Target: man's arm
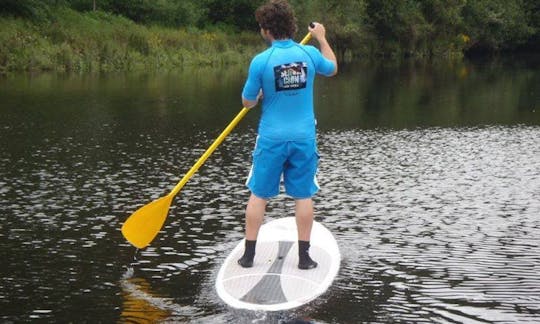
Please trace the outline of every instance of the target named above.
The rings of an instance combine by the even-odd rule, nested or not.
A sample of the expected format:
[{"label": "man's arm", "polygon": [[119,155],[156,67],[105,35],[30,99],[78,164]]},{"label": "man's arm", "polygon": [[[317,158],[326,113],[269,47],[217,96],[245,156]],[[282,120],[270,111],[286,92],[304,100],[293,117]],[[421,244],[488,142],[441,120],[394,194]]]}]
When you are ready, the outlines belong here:
[{"label": "man's arm", "polygon": [[314,27],[307,27],[313,37],[317,40],[320,46],[320,50],[323,56],[334,63],[335,67],[334,72],[330,76],[336,75],[338,71],[338,66],[336,57],[332,49],[327,40],[325,35],[326,31],[323,25],[319,23],[313,23]]},{"label": "man's arm", "polygon": [[258,101],[258,100],[251,101],[251,100],[246,99],[242,97],[242,102],[244,107],[247,108],[251,108],[257,105]]},{"label": "man's arm", "polygon": [[242,98],[242,102],[244,107],[247,108],[251,108],[257,105],[260,100],[261,100],[263,96],[262,89],[261,89],[255,100],[250,100],[243,97]]}]

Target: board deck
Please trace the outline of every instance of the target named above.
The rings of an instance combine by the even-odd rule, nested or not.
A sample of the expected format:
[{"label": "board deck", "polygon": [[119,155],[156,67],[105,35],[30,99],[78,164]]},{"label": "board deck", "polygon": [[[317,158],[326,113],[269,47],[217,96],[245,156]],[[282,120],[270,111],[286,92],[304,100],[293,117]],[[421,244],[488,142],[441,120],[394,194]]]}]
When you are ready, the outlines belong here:
[{"label": "board deck", "polygon": [[310,257],[319,263],[317,268],[308,270],[301,270],[297,267],[298,263],[298,250],[296,222],[294,217],[287,217],[271,221],[261,226],[257,243],[253,268],[242,268],[237,262],[244,252],[244,240],[240,241],[226,259],[221,267],[216,280],[216,290],[221,299],[232,307],[253,310],[275,311],[289,309],[300,306],[313,300],[326,291],[338,273],[341,259],[337,243],[330,231],[318,222],[314,222],[311,235]]}]

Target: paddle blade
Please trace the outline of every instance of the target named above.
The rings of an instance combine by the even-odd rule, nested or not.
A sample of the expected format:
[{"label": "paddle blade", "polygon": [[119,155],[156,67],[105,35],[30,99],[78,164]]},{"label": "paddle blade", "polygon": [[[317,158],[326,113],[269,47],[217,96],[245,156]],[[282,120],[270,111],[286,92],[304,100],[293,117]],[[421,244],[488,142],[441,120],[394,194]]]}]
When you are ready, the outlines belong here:
[{"label": "paddle blade", "polygon": [[152,241],[161,229],[167,216],[170,205],[172,201],[172,196],[166,196],[153,201],[140,208],[129,217],[123,225],[121,230],[124,237],[133,245],[138,248],[144,248]]}]

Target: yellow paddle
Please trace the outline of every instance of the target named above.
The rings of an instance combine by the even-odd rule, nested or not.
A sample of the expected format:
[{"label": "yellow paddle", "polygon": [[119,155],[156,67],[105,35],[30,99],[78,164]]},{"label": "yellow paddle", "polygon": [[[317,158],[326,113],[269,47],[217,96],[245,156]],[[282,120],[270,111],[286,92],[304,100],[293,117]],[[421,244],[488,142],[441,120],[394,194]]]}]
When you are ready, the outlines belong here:
[{"label": "yellow paddle", "polygon": [[[173,199],[188,181],[198,170],[215,150],[235,127],[250,109],[244,107],[231,122],[222,132],[199,159],[172,190],[169,194],[151,202],[135,211],[126,221],[122,227],[122,233],[127,240],[133,245],[138,248],[144,248],[153,240],[163,226],[168,213],[169,208]],[[312,38],[309,32],[300,43],[305,44]]]}]

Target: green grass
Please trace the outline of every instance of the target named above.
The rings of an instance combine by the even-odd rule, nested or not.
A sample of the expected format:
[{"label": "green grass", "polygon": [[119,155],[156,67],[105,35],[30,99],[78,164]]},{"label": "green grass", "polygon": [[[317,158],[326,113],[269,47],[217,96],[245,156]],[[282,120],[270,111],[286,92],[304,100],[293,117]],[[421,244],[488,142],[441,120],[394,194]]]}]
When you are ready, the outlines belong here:
[{"label": "green grass", "polygon": [[170,29],[162,27],[148,27],[136,24],[125,18],[102,12],[81,13],[65,8],[59,8],[52,12],[53,18],[45,22],[32,22],[19,18],[0,17],[0,74],[15,71],[46,71],[101,72],[122,71],[167,70],[177,69],[188,66],[213,65],[225,65],[249,62],[251,57],[264,46],[256,33],[229,34],[219,31],[205,31],[194,29]]}]

